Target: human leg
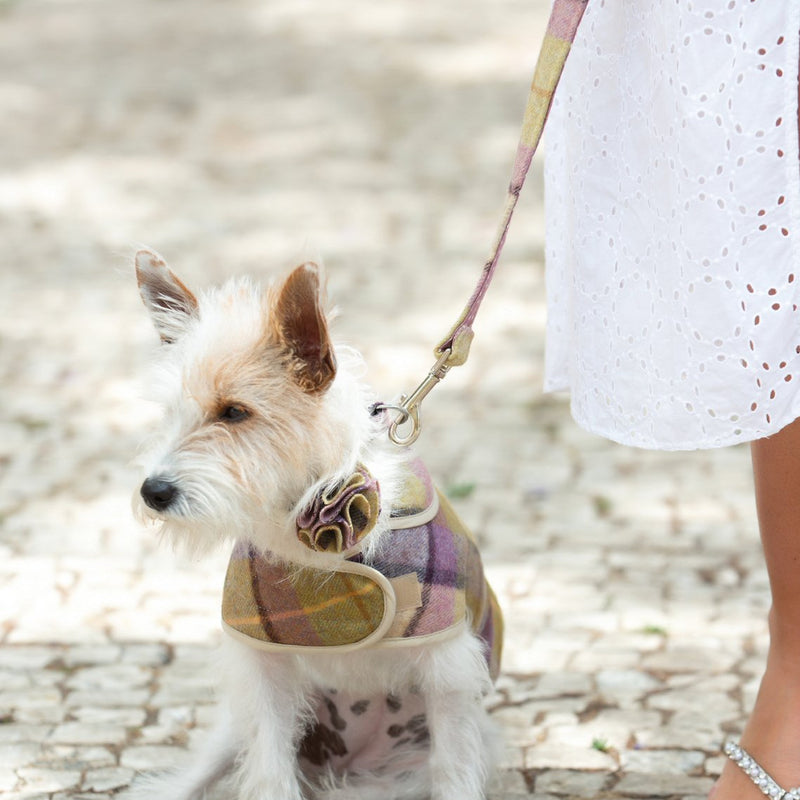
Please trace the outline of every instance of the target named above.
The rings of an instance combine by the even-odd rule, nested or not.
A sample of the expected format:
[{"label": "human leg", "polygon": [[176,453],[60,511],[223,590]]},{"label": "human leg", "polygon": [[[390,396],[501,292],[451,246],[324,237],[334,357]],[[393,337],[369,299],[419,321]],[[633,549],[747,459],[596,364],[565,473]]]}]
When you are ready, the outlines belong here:
[{"label": "human leg", "polygon": [[[772,595],[772,606],[769,617],[770,644],[766,668],[753,711],[742,737],[741,744],[786,790],[800,785],[800,419],[774,435],[754,442],[751,447],[759,525]],[[712,795],[714,800],[753,800],[763,796],[738,767],[728,763]]]}]

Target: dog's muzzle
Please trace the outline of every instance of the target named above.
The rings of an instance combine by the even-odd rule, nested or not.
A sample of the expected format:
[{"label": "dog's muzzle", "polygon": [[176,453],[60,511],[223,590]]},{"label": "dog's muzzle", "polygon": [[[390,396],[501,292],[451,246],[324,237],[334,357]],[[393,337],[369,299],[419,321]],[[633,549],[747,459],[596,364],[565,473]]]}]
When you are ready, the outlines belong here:
[{"label": "dog's muzzle", "polygon": [[179,494],[178,486],[162,477],[149,477],[143,483],[140,490],[140,493],[146,505],[152,509],[159,512],[167,510],[175,501]]}]

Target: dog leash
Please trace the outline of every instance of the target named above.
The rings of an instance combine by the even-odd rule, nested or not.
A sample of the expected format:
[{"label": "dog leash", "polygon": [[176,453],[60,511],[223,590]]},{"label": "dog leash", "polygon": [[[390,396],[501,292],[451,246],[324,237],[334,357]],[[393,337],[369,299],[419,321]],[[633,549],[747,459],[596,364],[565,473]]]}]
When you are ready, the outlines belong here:
[{"label": "dog leash", "polygon": [[[422,401],[443,378],[452,367],[466,363],[474,334],[472,325],[495,272],[517,201],[542,134],[554,93],[588,0],[554,0],[553,6],[532,81],[507,196],[500,223],[489,257],[485,263],[475,289],[458,319],[447,335],[434,349],[437,360],[425,378],[409,396],[401,395],[397,404],[379,403],[374,407],[376,412],[385,410],[396,412],[396,418],[390,423],[388,432],[391,441],[400,446],[411,445],[421,433],[420,408]],[[410,430],[404,434],[400,428],[410,422]]]}]

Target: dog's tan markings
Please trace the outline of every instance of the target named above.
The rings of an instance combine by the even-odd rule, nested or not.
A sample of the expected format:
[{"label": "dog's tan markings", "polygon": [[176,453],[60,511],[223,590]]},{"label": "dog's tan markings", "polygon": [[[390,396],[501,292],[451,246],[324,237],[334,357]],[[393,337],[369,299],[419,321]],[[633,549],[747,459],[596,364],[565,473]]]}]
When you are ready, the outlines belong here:
[{"label": "dog's tan markings", "polygon": [[193,316],[197,314],[198,303],[196,298],[180,279],[171,272],[162,258],[149,250],[142,250],[136,253],[135,262],[137,281],[142,299],[152,316],[162,342],[171,343],[174,339],[172,332],[164,322],[165,315]]},{"label": "dog's tan markings", "polygon": [[336,373],[336,362],[328,332],[327,322],[322,307],[321,287],[319,268],[310,262],[296,268],[282,285],[274,302],[271,316],[277,337],[288,351],[292,359],[292,377],[305,393],[318,394],[324,392],[333,380]]}]

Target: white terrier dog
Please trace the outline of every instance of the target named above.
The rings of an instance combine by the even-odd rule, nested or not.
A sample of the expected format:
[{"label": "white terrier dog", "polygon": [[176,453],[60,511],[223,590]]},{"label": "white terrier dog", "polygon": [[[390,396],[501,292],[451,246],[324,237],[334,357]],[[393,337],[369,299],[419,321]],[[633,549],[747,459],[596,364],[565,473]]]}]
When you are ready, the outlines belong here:
[{"label": "white terrier dog", "polygon": [[299,800],[303,798],[480,800],[496,743],[481,701],[498,667],[502,621],[472,538],[434,487],[420,462],[388,441],[385,417],[360,381],[360,356],[330,342],[318,268],[309,263],[297,268],[278,286],[264,289],[240,279],[197,297],[151,252],[141,251],[135,259],[140,292],[162,341],[156,381],[165,407],[165,424],[134,505],[140,519],[159,522],[165,535],[196,550],[235,540],[223,596],[223,676],[226,692],[218,723],[192,769],[146,790],[150,798],[198,800],[215,780],[230,772],[243,800]]}]

